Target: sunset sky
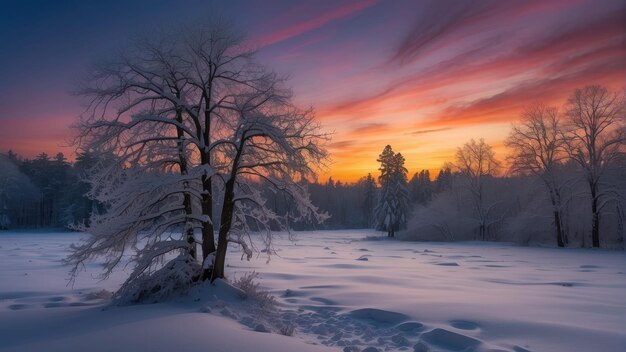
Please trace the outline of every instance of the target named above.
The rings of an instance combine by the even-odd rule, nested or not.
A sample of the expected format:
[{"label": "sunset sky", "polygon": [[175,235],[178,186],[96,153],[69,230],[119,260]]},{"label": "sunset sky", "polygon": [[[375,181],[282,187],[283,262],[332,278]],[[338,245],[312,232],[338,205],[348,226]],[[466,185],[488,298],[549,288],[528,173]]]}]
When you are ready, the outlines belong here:
[{"label": "sunset sky", "polygon": [[290,74],[297,102],[304,106],[313,105],[325,129],[334,133],[330,149],[332,161],[326,176],[351,181],[370,172],[377,173],[376,158],[387,143],[404,154],[410,173],[423,169],[436,169],[452,158],[456,147],[473,137],[483,137],[496,148],[497,155],[503,156],[506,151],[502,143],[522,107],[535,102],[561,105],[574,88],[590,84],[602,84],[615,91],[626,88],[626,0],[450,1],[385,0],[323,1],[261,0],[239,1],[0,1],[0,153],[11,149],[29,158],[43,151],[52,154],[61,151],[71,157],[73,149],[66,144],[72,132],[69,126],[82,111],[82,99],[70,94],[80,76],[92,62],[121,46],[128,38],[156,27],[198,20],[216,11],[233,20],[260,49],[259,60],[280,72]]}]

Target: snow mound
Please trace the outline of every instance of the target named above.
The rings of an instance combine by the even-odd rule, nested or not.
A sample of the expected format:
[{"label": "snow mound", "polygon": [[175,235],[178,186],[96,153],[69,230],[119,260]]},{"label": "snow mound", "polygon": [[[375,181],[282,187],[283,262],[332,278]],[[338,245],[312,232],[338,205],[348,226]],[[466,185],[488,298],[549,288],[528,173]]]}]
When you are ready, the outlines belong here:
[{"label": "snow mound", "polygon": [[122,286],[119,291],[115,294],[115,300],[117,304],[138,303],[153,303],[158,302],[176,295],[186,294],[189,289],[196,280],[201,274],[201,266],[186,254],[182,254],[167,263],[160,269],[151,273],[147,272],[141,274],[136,277],[131,276]]}]

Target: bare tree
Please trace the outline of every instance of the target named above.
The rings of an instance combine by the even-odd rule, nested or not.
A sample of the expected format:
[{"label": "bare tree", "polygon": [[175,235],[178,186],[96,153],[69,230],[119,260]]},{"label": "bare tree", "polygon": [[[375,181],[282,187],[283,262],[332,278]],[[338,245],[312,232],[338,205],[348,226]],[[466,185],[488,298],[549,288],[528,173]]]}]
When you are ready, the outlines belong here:
[{"label": "bare tree", "polygon": [[[302,111],[289,105],[287,97],[271,89],[261,92],[255,91],[238,97],[238,109],[230,113],[229,127],[224,129],[222,139],[220,154],[223,158],[223,165],[218,169],[220,178],[223,182],[223,200],[217,249],[212,272],[212,280],[224,277],[224,266],[228,243],[233,242],[242,246],[246,255],[251,256],[250,248],[253,244],[248,235],[251,230],[262,231],[266,235],[264,239],[266,247],[271,247],[271,227],[277,227],[283,231],[289,231],[290,223],[303,219],[319,223],[327,218],[327,214],[321,214],[309,199],[305,184],[300,182],[316,176],[311,165],[319,165],[326,156],[326,151],[321,147],[322,141],[327,139],[327,135],[320,131],[320,127],[313,119],[312,111]],[[274,192],[282,193],[289,198],[296,209],[282,217],[275,213],[266,205],[260,188],[263,184]]]},{"label": "bare tree", "polygon": [[561,188],[557,178],[556,172],[562,161],[567,157],[566,150],[566,145],[557,108],[539,104],[526,108],[518,124],[514,124],[505,144],[513,152],[508,158],[512,172],[519,174],[536,176],[542,181],[548,191],[553,213],[556,239],[558,246],[563,248],[567,243],[567,237],[564,231],[561,198]]},{"label": "bare tree", "polygon": [[[316,221],[324,218],[310,202],[306,191],[297,181],[316,177],[312,165],[320,164],[327,155],[322,145],[328,137],[314,121],[312,111],[301,111],[291,104],[291,90],[285,88],[285,79],[254,61],[254,52],[243,45],[243,38],[222,22],[213,22],[207,25],[141,40],[119,57],[97,66],[79,93],[90,98],[91,106],[79,124],[78,148],[115,155],[115,163],[95,168],[91,178],[92,196],[107,206],[107,213],[93,217],[85,230],[93,235],[68,257],[76,271],[83,262],[97,255],[107,255],[105,277],[119,263],[127,250],[135,248],[136,269],[122,289],[137,299],[156,286],[163,287],[164,278],[176,279],[187,285],[190,280],[224,277],[224,262],[229,240],[242,245],[246,254],[251,255],[252,242],[241,237],[254,225],[254,230],[267,230],[265,245],[271,247],[270,223],[281,222],[281,229],[288,229],[288,222],[268,210],[259,188],[261,180],[293,198],[300,215]],[[185,252],[171,265],[157,265],[168,253],[179,250]],[[201,230],[202,262],[196,263],[195,227]],[[221,215],[214,216],[214,205],[217,200],[223,200]],[[157,271],[163,275],[152,285],[149,278]],[[219,243],[215,244],[214,227],[219,222]],[[201,274],[192,268],[201,264]],[[184,233],[183,237],[175,235],[181,228]],[[178,271],[177,277],[167,276]]]},{"label": "bare tree", "polygon": [[569,128],[567,135],[567,150],[570,156],[583,170],[588,185],[591,198],[592,226],[592,247],[600,247],[600,217],[602,209],[608,202],[616,200],[610,188],[602,184],[607,169],[623,157],[626,136],[624,100],[616,93],[609,92],[605,87],[594,85],[575,90],[569,98],[567,104],[567,113]]},{"label": "bare tree", "polygon": [[461,147],[457,149],[455,167],[461,175],[471,195],[473,208],[478,224],[478,230],[479,238],[486,241],[489,226],[493,223],[489,221],[491,213],[496,203],[486,204],[484,190],[487,179],[494,176],[499,167],[499,163],[495,158],[495,154],[490,146],[482,138],[477,141],[472,139]]}]

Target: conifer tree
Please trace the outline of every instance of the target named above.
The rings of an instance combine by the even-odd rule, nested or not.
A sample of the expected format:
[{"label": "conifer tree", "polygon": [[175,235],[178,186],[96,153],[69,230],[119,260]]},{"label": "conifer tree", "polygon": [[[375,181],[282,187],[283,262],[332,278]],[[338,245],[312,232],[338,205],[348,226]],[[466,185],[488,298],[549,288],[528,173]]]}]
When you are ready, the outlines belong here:
[{"label": "conifer tree", "polygon": [[407,186],[407,170],[404,166],[405,158],[399,153],[394,153],[391,146],[387,145],[376,161],[381,162],[379,181],[381,185],[381,192],[378,204],[375,210],[375,217],[377,222],[376,229],[387,232],[388,237],[395,237],[395,231],[405,228],[407,219],[409,196]]}]

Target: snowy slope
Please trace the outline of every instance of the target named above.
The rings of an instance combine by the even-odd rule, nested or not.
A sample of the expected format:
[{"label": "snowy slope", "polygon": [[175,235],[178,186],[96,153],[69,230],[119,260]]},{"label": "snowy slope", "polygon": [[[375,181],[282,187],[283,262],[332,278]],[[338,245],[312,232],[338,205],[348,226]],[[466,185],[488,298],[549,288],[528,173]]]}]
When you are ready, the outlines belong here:
[{"label": "snowy slope", "polygon": [[[366,231],[298,232],[296,243],[280,238],[277,252],[268,264],[264,253],[249,262],[239,260],[242,254],[232,247],[228,274],[238,277],[254,269],[260,273],[262,286],[272,291],[279,301],[280,311],[264,313],[237,299],[229,299],[224,285],[191,293],[187,298],[163,304],[103,309],[108,299],[103,289],[113,290],[123,279],[125,272],[118,272],[108,281],[100,282],[92,277],[98,267],[89,267],[72,288],[65,285],[67,269],[60,265],[66,246],[79,238],[79,234],[0,234],[0,351],[136,350],[183,351],[207,350],[207,341],[214,341],[213,351],[342,351],[360,351],[369,347],[385,350],[434,351],[623,351],[626,344],[626,253],[595,250],[529,248],[487,243],[420,243],[364,239],[378,234]],[[281,336],[279,327],[290,325],[296,330],[293,337]],[[260,333],[255,330],[270,330],[275,333]]]}]

